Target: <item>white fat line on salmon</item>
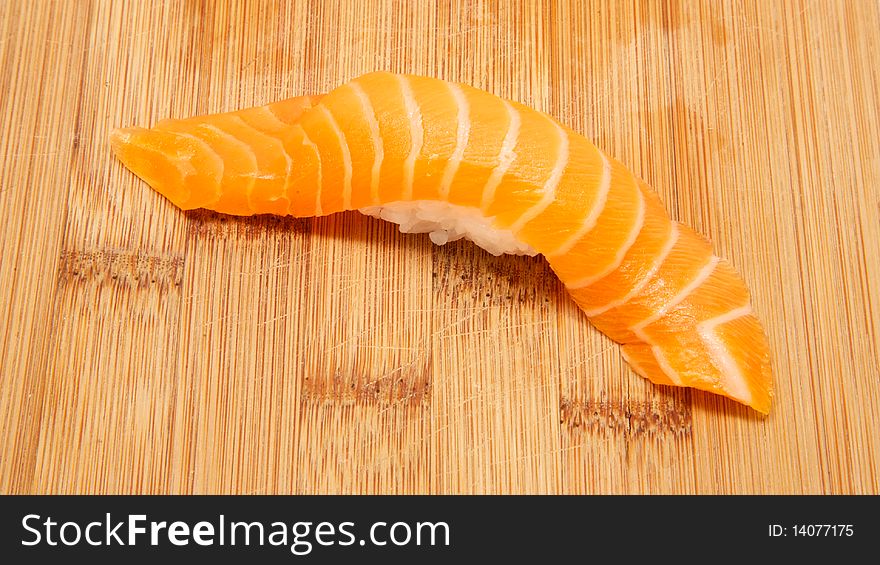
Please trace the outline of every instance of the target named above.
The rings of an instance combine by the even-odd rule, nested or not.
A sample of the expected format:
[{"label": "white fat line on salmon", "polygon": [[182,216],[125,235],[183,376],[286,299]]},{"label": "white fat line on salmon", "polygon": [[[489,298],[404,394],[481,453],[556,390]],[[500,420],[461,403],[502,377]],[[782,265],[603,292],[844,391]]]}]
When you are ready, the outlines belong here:
[{"label": "white fat line on salmon", "polygon": [[[287,215],[290,215],[290,207],[294,204],[290,197],[290,184],[293,180],[293,159],[287,151],[287,147],[284,144],[284,140],[276,135],[275,131],[259,130],[248,121],[243,118],[240,120],[253,130],[258,131],[267,137],[276,141],[281,149],[281,153],[284,154],[284,159],[287,164],[287,168],[284,179],[284,197],[287,201]],[[261,110],[271,119],[280,124],[282,130],[290,129],[283,123],[265,106],[258,109]]]},{"label": "white fat line on salmon", "polygon": [[518,141],[521,122],[520,112],[512,104],[505,100],[501,100],[507,110],[509,117],[508,129],[504,138],[499,156],[499,163],[493,170],[483,190],[481,202],[481,208],[485,213],[494,200],[496,190],[507,171],[516,158],[515,148]]},{"label": "white fat line on salmon", "polygon": [[258,108],[264,111],[269,118],[277,124],[277,129],[283,130],[290,127],[290,126],[282,121],[272,109],[272,105],[269,105]]},{"label": "white fat line on salmon", "polygon": [[548,255],[548,257],[563,255],[567,253],[576,245],[578,241],[592,230],[595,226],[601,214],[606,208],[608,196],[610,192],[611,185],[612,167],[611,163],[607,156],[599,149],[595,148],[602,160],[602,175],[599,185],[597,195],[597,199],[589,213],[578,230],[556,250]]},{"label": "white fat line on salmon", "polygon": [[693,280],[671,299],[654,313],[636,324],[627,328],[632,331],[641,339],[647,343],[647,337],[643,330],[645,327],[658,320],[683,301],[709,278],[720,261],[720,257],[712,255],[709,260],[697,274]]},{"label": "white fat line on salmon", "polygon": [[457,125],[456,146],[450,158],[447,162],[438,191],[440,199],[444,200],[448,200],[451,185],[454,177],[460,166],[466,148],[469,140],[470,130],[470,108],[467,100],[460,86],[453,83],[449,83],[449,88],[455,101],[458,110],[457,115]]},{"label": "white fat line on salmon", "polygon": [[669,363],[662,350],[658,345],[651,345],[651,351],[656,360],[659,367],[674,385],[684,386],[683,381],[678,374]]},{"label": "white fat line on salmon", "polygon": [[[202,146],[209,155],[213,157],[213,161],[217,164],[219,173],[216,179],[216,199],[212,202],[206,202],[205,205],[210,205],[219,201],[222,196],[222,180],[226,172],[225,162],[209,142],[197,136],[185,132],[168,131],[179,137],[191,140]],[[185,161],[186,166],[192,169],[192,173],[185,171],[178,167],[184,177],[194,173],[195,169],[189,161]],[[206,126],[202,124],[207,129],[216,130],[216,128]],[[231,138],[235,141],[238,142],[235,138]]]},{"label": "white fat line on salmon", "polygon": [[379,204],[380,200],[379,193],[379,185],[381,166],[384,160],[384,147],[377,118],[372,104],[367,94],[361,86],[354,81],[348,84],[359,100],[361,104],[363,112],[369,125],[374,155],[374,159],[371,172],[371,199],[373,204]]},{"label": "white fat line on salmon", "polygon": [[620,352],[625,361],[632,367],[635,372],[647,378],[648,377],[648,373],[641,364],[637,362],[630,356],[625,348],[621,347]]},{"label": "white fat line on salmon", "polygon": [[[243,178],[251,178],[257,180],[275,180],[281,178],[277,175],[269,173],[261,174],[259,175],[257,171],[246,174],[239,175]],[[269,197],[269,200],[275,201],[280,197]]]},{"label": "white fat line on salmon", "polygon": [[[645,378],[651,379],[649,371],[631,355],[628,352],[627,347],[621,347],[620,351],[622,356],[626,362],[630,365],[635,372]],[[651,355],[654,356],[656,361],[656,356],[653,355],[653,350]]]},{"label": "white fat line on salmon", "polygon": [[[292,159],[285,149],[283,144],[278,138],[268,134],[256,128],[239,116],[233,115],[230,118],[240,123],[240,125],[253,131],[257,136],[265,139],[272,145],[280,147],[281,152],[285,159],[286,166],[285,170],[284,183],[281,196],[270,197],[271,202],[277,201],[283,198],[288,203],[287,214],[290,210],[290,202],[287,196],[289,193],[289,184],[291,180],[292,170]],[[276,179],[277,175],[261,175],[254,178],[265,179]]]},{"label": "white fat line on salmon", "polygon": [[[639,198],[635,221],[634,221],[629,234],[615,255],[614,261],[604,268],[603,270],[592,276],[582,278],[575,282],[574,284],[581,288],[589,286],[613,272],[620,267],[624,260],[627,253],[634,244],[638,237],[645,222],[645,216],[647,205],[644,196],[635,183],[637,194]],[[634,176],[632,176],[634,183],[636,182]]]},{"label": "white fat line on salmon", "polygon": [[586,284],[588,285],[606,276],[620,267],[624,260],[626,255],[635,243],[645,223],[645,219],[647,204],[645,197],[639,187],[634,175],[630,173],[632,179],[638,196],[638,208],[635,221],[627,238],[616,254],[614,263],[600,273]]},{"label": "white fat line on salmon", "polygon": [[554,125],[560,138],[560,142],[558,152],[558,157],[550,176],[541,191],[542,195],[541,199],[534,205],[523,213],[518,220],[511,225],[509,229],[514,233],[518,233],[530,221],[542,213],[556,199],[556,191],[569,160],[569,142],[568,135],[562,127],[554,120],[548,117],[544,117]]},{"label": "white fat line on salmon", "polygon": [[[117,130],[111,133],[111,139],[114,145],[130,144],[133,145],[142,151],[155,154],[157,158],[161,158],[177,171],[179,179],[179,183],[180,191],[186,196],[182,196],[174,203],[182,207],[183,203],[188,203],[192,197],[192,192],[185,182],[187,177],[191,173],[182,169],[179,163],[180,159],[173,157],[168,153],[146,148],[136,141],[132,141],[133,134],[129,131],[121,130]],[[163,184],[146,173],[142,175],[138,173],[148,184],[161,194],[167,194],[156,187]],[[188,161],[185,166],[195,174],[196,169]],[[219,182],[215,179],[216,187],[216,192],[219,200]],[[220,160],[220,178],[222,178],[223,164]],[[207,147],[200,139],[194,138],[197,141]],[[122,162],[128,167],[127,161]],[[131,128],[140,130],[143,128]]]},{"label": "white fat line on salmon", "polygon": [[[200,142],[209,151],[215,155],[220,166],[221,175],[217,182],[217,199],[215,202],[219,201],[222,196],[221,182],[226,173],[226,163],[214,149],[212,145],[203,139],[187,133],[177,132],[173,132],[177,135]],[[215,134],[225,139],[231,140],[232,144],[243,148],[251,154],[251,157],[254,161],[255,170],[257,166],[257,159],[252,148],[234,136],[213,125],[202,123],[195,128],[202,128]],[[254,186],[254,179],[250,178],[250,185],[245,193],[247,194],[248,207],[252,210],[255,208],[251,205],[251,192]]]},{"label": "white fat line on salmon", "polygon": [[[589,310],[584,310],[588,317],[597,316],[613,308],[626,304],[638,295],[654,277],[661,267],[671,252],[678,240],[679,234],[678,224],[673,221],[670,225],[669,235],[661,251],[647,272],[625,296],[618,300],[614,300],[599,307]],[[579,289],[589,285],[577,286],[566,286],[570,290]]]},{"label": "white fat line on salmon", "polygon": [[752,396],[745,378],[739,366],[729,350],[718,336],[715,330],[719,326],[751,314],[752,310],[750,304],[732,310],[724,314],[697,324],[697,331],[706,345],[711,356],[717,363],[721,371],[723,388],[726,393],[747,405],[751,402]]},{"label": "white fat line on salmon", "polygon": [[[660,348],[656,346],[646,346],[661,372],[662,372],[673,385],[684,386],[677,374],[669,364]],[[640,363],[636,361],[634,357],[629,354],[626,347],[621,347],[620,351],[625,361],[632,366],[635,372],[652,381],[655,382],[647,368]]]},{"label": "white fat line on salmon", "polygon": [[[192,165],[191,160],[195,153],[183,155],[178,152],[174,154],[174,159],[168,159],[178,171],[183,179],[197,173],[197,169]],[[171,130],[159,130],[181,138],[191,140],[202,146],[208,152],[215,155],[222,171],[224,162],[214,150],[207,142],[200,138],[191,134],[179,132]],[[220,178],[223,178],[221,173]]]},{"label": "white fat line on salmon", "polygon": [[315,108],[324,114],[329,124],[331,129],[337,137],[343,160],[343,210],[351,210],[352,185],[352,165],[350,149],[343,133],[334,117],[327,107],[323,105],[320,105]]},{"label": "white fat line on salmon", "polygon": [[305,130],[302,126],[297,125],[303,136],[302,144],[313,150],[316,156],[317,162],[317,186],[315,199],[316,209],[315,216],[322,216],[323,213],[321,201],[323,184],[323,167],[321,154],[316,144],[310,138]]},{"label": "white fat line on salmon", "polygon": [[661,369],[675,383],[681,385],[683,381],[678,374],[667,361],[663,352],[659,345],[653,342],[644,330],[648,325],[659,319],[680,303],[697,288],[710,277],[720,260],[717,256],[712,256],[708,262],[691,282],[655,313],[637,324],[628,328],[643,342],[652,347],[652,351]]},{"label": "white fat line on salmon", "polygon": [[209,130],[228,140],[229,143],[238,147],[250,155],[250,159],[252,164],[252,172],[248,174],[237,175],[236,178],[246,178],[250,181],[245,192],[248,205],[251,211],[255,210],[252,200],[252,194],[256,181],[255,174],[259,167],[256,154],[251,146],[230,133],[211,124],[203,123],[198,126]]},{"label": "white fat line on salmon", "polygon": [[398,80],[400,84],[406,112],[411,128],[410,133],[411,143],[410,152],[404,164],[403,194],[401,199],[406,200],[412,199],[415,162],[421,152],[424,141],[424,133],[421,113],[408,78],[403,75],[398,75]]}]

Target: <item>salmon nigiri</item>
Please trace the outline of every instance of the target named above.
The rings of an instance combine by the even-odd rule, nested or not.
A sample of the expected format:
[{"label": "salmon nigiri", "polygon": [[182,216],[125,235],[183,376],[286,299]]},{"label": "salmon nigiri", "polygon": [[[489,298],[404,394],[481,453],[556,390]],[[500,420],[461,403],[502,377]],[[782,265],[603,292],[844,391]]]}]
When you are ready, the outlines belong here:
[{"label": "salmon nigiri", "polygon": [[438,245],[464,236],[492,253],[542,254],[578,304],[597,328],[621,344],[621,352],[635,372],[657,384],[692,387],[726,396],[767,414],[771,405],[772,383],[767,340],[750,304],[749,292],[733,267],[715,255],[709,242],[689,227],[671,220],[652,188],[583,137],[545,114],[468,86],[425,77],[376,72],[359,77],[322,96],[304,96],[242,111],[160,122],[151,129],[127,128],[112,132],[112,150],[127,167],[181,209],[205,208],[233,215],[273,214],[306,217],[356,210],[400,224],[401,231],[427,232]]}]

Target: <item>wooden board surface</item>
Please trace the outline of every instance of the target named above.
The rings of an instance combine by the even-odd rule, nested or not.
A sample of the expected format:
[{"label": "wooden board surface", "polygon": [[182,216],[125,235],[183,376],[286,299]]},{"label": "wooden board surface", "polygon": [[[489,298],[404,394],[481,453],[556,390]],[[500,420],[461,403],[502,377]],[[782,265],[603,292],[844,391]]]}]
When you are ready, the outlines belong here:
[{"label": "wooden board surface", "polygon": [[[59,2],[4,0],[0,10],[0,493],[880,493],[880,72],[880,5],[877,1],[801,2],[367,2]],[[316,220],[244,219],[178,211],[111,158],[106,137],[111,128],[250,106],[305,93],[323,92],[364,72],[378,69],[424,74],[465,82],[549,112],[596,142],[656,187],[674,218],[696,227],[743,273],[770,336],[777,402],[768,419],[711,394],[654,387],[627,369],[616,346],[589,325],[541,259],[494,258],[463,242],[434,248],[425,236],[403,236],[389,225],[353,212]]]}]

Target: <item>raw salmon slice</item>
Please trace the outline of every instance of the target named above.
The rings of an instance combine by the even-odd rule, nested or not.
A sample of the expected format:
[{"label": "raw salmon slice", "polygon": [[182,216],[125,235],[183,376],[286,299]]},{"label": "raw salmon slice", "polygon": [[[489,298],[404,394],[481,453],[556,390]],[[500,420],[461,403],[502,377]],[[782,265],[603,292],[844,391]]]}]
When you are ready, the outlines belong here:
[{"label": "raw salmon slice", "polygon": [[576,301],[599,329],[622,344],[622,353],[637,373],[657,384],[692,387],[723,395],[768,414],[773,392],[768,343],[742,279],[729,264],[716,256],[707,240],[689,228],[670,219],[652,188],[585,138],[546,114],[468,86],[424,77],[377,72],[364,75],[324,95],[300,97],[235,112],[159,122],[153,129],[129,128],[114,131],[110,139],[117,157],[130,169],[181,209],[206,208],[237,216],[267,213],[305,217],[356,209],[401,224],[401,231],[428,232],[437,244],[466,236],[492,253],[543,254]]}]

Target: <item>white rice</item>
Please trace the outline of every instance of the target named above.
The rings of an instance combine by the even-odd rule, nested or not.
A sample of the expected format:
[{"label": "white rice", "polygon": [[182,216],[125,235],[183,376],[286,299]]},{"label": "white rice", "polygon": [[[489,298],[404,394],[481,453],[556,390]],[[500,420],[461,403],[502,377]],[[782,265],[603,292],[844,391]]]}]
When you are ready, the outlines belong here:
[{"label": "white rice", "polygon": [[440,245],[463,238],[467,239],[494,255],[508,254],[533,256],[538,253],[530,246],[516,239],[511,230],[504,230],[493,227],[494,217],[487,217],[477,208],[456,205],[444,202],[425,200],[391,202],[380,206],[373,206],[360,209],[361,213],[399,224],[400,231],[404,233],[428,233],[433,243]]}]

